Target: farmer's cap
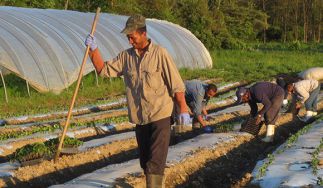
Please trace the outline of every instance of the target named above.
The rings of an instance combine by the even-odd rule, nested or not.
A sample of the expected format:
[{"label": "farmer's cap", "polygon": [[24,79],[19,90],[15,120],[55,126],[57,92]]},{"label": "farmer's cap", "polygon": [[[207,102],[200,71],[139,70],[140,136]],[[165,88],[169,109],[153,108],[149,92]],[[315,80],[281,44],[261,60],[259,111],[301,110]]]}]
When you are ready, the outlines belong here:
[{"label": "farmer's cap", "polygon": [[237,100],[237,104],[243,103],[242,102],[242,98],[247,92],[247,88],[243,87],[240,87],[236,92]]},{"label": "farmer's cap", "polygon": [[121,33],[128,34],[140,28],[142,28],[146,26],[145,21],[145,17],[144,17],[141,15],[135,14],[137,15],[133,15],[129,17],[126,23],[125,27],[121,32]]}]

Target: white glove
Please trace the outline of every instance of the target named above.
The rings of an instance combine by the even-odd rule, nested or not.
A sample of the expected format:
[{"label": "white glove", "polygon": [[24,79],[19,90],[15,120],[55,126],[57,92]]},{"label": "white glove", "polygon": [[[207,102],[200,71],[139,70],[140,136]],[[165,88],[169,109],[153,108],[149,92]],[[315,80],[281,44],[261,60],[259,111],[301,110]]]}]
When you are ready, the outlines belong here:
[{"label": "white glove", "polygon": [[288,104],[288,100],[286,99],[283,100],[283,105],[287,105]]},{"label": "white glove", "polygon": [[85,45],[90,47],[91,51],[94,51],[98,46],[96,42],[96,38],[93,36],[92,36],[89,34],[86,38],[84,44],[85,42]]}]

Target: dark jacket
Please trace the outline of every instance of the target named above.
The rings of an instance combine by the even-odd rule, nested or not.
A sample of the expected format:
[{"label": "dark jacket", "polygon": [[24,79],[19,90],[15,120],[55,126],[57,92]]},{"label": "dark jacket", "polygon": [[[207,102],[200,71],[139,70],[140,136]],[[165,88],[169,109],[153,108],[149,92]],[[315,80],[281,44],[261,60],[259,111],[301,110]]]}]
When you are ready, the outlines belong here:
[{"label": "dark jacket", "polygon": [[[268,82],[259,82],[255,84],[249,89],[250,91],[251,97],[248,103],[250,105],[251,111],[251,115],[256,116],[257,112],[262,116],[269,110],[275,97],[283,95],[284,97],[284,92],[283,88],[282,88],[276,84]],[[265,106],[258,112],[258,110],[257,103],[261,103]]]}]

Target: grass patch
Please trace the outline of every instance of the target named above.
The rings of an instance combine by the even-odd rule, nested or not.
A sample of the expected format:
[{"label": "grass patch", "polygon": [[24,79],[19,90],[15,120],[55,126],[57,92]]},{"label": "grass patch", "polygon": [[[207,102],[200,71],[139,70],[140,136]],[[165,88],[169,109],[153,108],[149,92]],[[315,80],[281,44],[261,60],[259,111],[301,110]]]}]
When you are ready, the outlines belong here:
[{"label": "grass patch", "polygon": [[[2,85],[0,83],[0,118],[23,115],[28,115],[40,113],[46,113],[61,110],[68,110],[75,88],[76,83],[64,90],[61,94],[57,95],[50,93],[40,93],[31,88],[31,95],[29,98],[26,87],[25,81],[12,74],[5,76],[7,88],[9,103],[6,103]],[[83,83],[80,88],[75,105],[75,107],[83,106],[89,104],[96,103],[98,99],[102,98],[106,98],[108,96],[112,99],[119,95],[124,94],[124,86],[122,78],[117,78],[109,79],[99,78],[99,86],[96,86],[95,75],[93,74],[89,74],[83,78]]]},{"label": "grass patch", "polygon": [[211,55],[213,60],[213,69],[204,69],[196,70],[184,69],[180,70],[183,79],[202,78],[206,79],[209,78],[220,78],[224,81],[240,81],[242,80],[249,81],[266,80],[280,73],[296,73],[308,68],[318,66],[322,66],[323,58],[321,53],[317,51],[276,51],[272,50],[268,51],[258,50],[249,51],[243,50],[219,50],[215,51],[211,51]]}]

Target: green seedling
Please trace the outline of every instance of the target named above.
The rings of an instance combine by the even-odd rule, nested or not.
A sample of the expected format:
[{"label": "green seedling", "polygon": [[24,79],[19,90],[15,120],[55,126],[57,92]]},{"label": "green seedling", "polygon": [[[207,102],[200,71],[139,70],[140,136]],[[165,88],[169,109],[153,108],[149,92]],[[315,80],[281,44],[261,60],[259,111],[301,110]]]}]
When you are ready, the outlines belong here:
[{"label": "green seedling", "polygon": [[32,143],[34,144],[29,144],[24,146],[24,147],[18,149],[13,153],[11,157],[11,161],[14,160],[21,162],[23,162],[41,158],[50,157],[52,154],[51,150],[47,147],[46,147],[44,143]]},{"label": "green seedling", "polygon": [[268,161],[266,162],[259,168],[257,177],[258,179],[264,176],[265,176],[268,166],[273,162],[275,158],[273,154],[269,154],[267,155]]},{"label": "green seedling", "polygon": [[320,142],[320,144],[315,150],[312,154],[312,158],[311,163],[313,171],[312,169],[312,171],[314,175],[317,175],[318,170],[319,158],[319,154],[321,151],[323,147],[323,137]]},{"label": "green seedling", "polygon": [[[64,140],[63,145],[64,147],[75,148],[79,146],[83,145],[84,142],[79,140],[75,138],[67,137],[65,137]],[[45,142],[44,141],[45,146],[49,148],[52,153],[55,153],[57,149],[58,143],[59,145],[59,138],[53,138],[55,139],[51,139]]]}]

